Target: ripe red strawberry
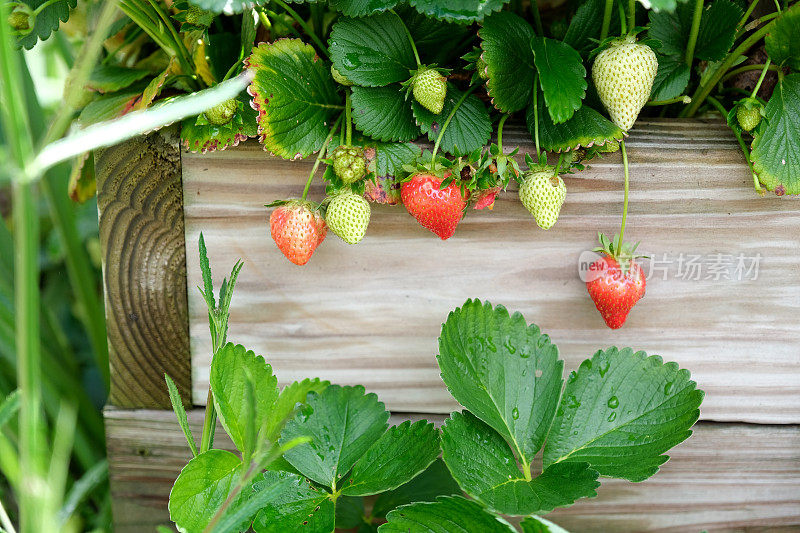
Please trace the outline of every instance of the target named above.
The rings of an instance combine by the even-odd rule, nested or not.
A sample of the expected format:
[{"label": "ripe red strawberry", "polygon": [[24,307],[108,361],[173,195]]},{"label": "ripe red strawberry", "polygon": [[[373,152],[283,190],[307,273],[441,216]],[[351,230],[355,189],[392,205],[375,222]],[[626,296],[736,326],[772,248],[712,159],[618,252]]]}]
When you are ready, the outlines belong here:
[{"label": "ripe red strawberry", "polygon": [[403,203],[410,214],[423,226],[445,240],[453,235],[466,206],[466,200],[459,186],[453,182],[442,190],[439,185],[451,174],[447,172],[443,178],[425,172],[421,172],[412,176],[410,180],[403,183],[401,187],[401,195]]},{"label": "ripe red strawberry", "polygon": [[306,264],[310,259],[318,245],[322,243],[327,233],[327,226],[319,211],[309,202],[298,200],[292,200],[278,207],[271,213],[270,218],[271,236],[283,254],[292,262],[301,266]]},{"label": "ripe red strawberry", "polygon": [[624,244],[621,248],[621,252],[615,256],[613,242],[609,247],[607,239],[601,237],[604,247],[600,249],[602,256],[591,265],[586,282],[588,292],[594,303],[609,328],[618,329],[623,325],[632,307],[644,296],[646,284],[644,273],[641,268],[635,261],[634,249],[630,251]]}]

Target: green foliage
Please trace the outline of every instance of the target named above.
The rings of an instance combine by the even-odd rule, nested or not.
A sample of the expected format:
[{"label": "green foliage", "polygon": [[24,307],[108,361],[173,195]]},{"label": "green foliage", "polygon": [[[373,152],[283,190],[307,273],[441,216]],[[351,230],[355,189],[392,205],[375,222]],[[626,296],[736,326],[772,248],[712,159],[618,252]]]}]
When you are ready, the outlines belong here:
[{"label": "green foliage", "polygon": [[575,111],[579,109],[587,88],[586,73],[580,54],[566,43],[539,36],[531,38],[530,44],[534,54],[534,63],[539,75],[539,82],[543,91],[545,103],[554,124],[562,123],[570,119]]},{"label": "green foliage", "polygon": [[771,32],[766,35],[765,40],[766,52],[775,64],[789,67],[796,71],[800,70],[800,7],[796,4],[791,8],[784,11],[782,15],[777,18]]},{"label": "green foliage", "polygon": [[285,39],[269,44],[263,43],[256,47],[248,60],[248,66],[255,70],[255,77],[250,88],[254,105],[258,113],[259,134],[265,147],[275,154],[285,158],[306,157],[321,148],[337,108],[340,103],[329,69],[317,58],[314,48],[296,39]]},{"label": "green foliage", "polygon": [[479,22],[492,13],[501,9],[508,0],[411,0],[411,5],[424,14],[433,18],[450,22],[463,23]]},{"label": "green foliage", "polygon": [[253,489],[257,492],[269,489],[274,485],[278,485],[278,490],[274,492],[272,497],[257,514],[253,523],[253,528],[256,533],[268,533],[284,531],[297,531],[302,528],[310,533],[333,531],[335,511],[334,504],[325,490],[316,487],[309,481],[301,476],[292,473],[276,471],[266,471],[263,476],[263,480],[256,483]]},{"label": "green foliage", "polygon": [[[18,37],[18,44],[27,49],[31,49],[40,41],[48,39],[52,33],[58,30],[60,23],[68,20],[70,15],[70,10],[76,8],[78,0],[57,0],[43,8],[36,16],[33,29],[29,34]],[[49,0],[16,0],[21,1],[35,10],[45,3]]]},{"label": "green foliage", "polygon": [[800,175],[797,171],[800,166],[800,72],[785,77],[776,88],[765,109],[765,119],[757,130],[752,145],[752,157],[754,169],[761,183],[769,190],[784,194],[800,194]]},{"label": "green foliage", "polygon": [[688,86],[690,78],[690,69],[683,58],[678,56],[658,54],[658,70],[653,85],[650,98],[655,101],[667,100],[681,95]]},{"label": "green foliage", "polygon": [[435,143],[446,120],[452,115],[446,130],[441,138],[440,145],[444,151],[458,155],[468,153],[485,145],[489,140],[492,129],[488,111],[481,101],[474,95],[469,95],[464,98],[465,93],[459,90],[453,84],[448,84],[447,93],[442,111],[437,115],[433,113],[414,100],[412,104],[414,116],[423,133],[427,135],[430,141]]},{"label": "green foliage", "polygon": [[546,519],[536,516],[529,516],[522,520],[520,524],[523,533],[568,533],[566,530]]},{"label": "green foliage", "polygon": [[393,84],[388,86],[371,88],[354,86],[352,90],[353,119],[356,127],[367,135],[378,141],[410,141],[416,139],[420,133],[420,129],[416,123],[410,106],[400,85]]},{"label": "green foliage", "polygon": [[[553,124],[549,114],[539,105],[538,110],[538,124],[541,147],[545,150],[559,152],[573,150],[578,148],[604,144],[609,141],[618,141],[623,139],[624,135],[621,129],[594,109],[584,105],[567,121],[558,125]],[[526,116],[528,129],[533,137],[535,124],[534,117],[535,109],[532,105],[528,107]]]},{"label": "green foliage", "polygon": [[387,515],[387,523],[378,528],[379,533],[405,533],[411,531],[418,533],[428,533],[470,531],[486,533],[510,533],[516,531],[509,523],[489,511],[479,503],[459,496],[441,496],[434,502],[413,503],[398,508]]},{"label": "green foliage", "polygon": [[505,113],[514,112],[524,108],[531,99],[535,71],[533,51],[529,44],[534,34],[532,27],[520,17],[512,13],[501,12],[486,19],[479,33],[481,39],[482,57],[485,62],[488,79],[486,84],[488,93],[495,107]]},{"label": "green foliage", "polygon": [[[715,0],[702,13],[694,56],[700,60],[715,61],[723,58],[733,43],[738,23],[743,13],[740,7],[729,0]],[[662,55],[683,58],[686,50],[694,11],[694,4],[688,2],[678,5],[676,10],[671,13],[664,11],[650,11],[650,22],[649,37],[660,41],[661,46],[658,50]]]}]

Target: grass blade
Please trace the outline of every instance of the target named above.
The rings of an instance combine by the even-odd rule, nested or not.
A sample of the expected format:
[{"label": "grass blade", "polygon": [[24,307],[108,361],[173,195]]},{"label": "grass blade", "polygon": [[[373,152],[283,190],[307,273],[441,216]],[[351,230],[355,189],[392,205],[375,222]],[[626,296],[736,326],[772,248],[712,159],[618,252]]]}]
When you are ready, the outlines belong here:
[{"label": "grass blade", "polygon": [[0,406],[0,429],[16,414],[20,407],[20,391],[17,389],[8,395]]},{"label": "grass blade", "polygon": [[179,424],[191,449],[194,458],[199,454],[190,428],[188,423],[188,419],[178,390],[173,380],[165,373],[165,380],[167,384],[171,403]]}]

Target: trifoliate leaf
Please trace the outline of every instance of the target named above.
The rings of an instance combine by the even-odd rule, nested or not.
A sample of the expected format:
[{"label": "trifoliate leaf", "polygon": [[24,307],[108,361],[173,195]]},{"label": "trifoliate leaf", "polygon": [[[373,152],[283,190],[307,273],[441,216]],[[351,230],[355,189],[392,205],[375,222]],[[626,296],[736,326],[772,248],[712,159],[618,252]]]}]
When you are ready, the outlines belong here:
[{"label": "trifoliate leaf", "polygon": [[[621,129],[591,107],[584,105],[566,122],[556,125],[552,123],[549,113],[544,113],[541,102],[538,107],[538,124],[540,145],[543,150],[558,152],[572,150],[582,147],[604,144],[609,141],[618,141],[623,139],[624,135]],[[535,138],[534,106],[530,105],[526,115],[528,128],[531,133],[531,137]]]},{"label": "trifoliate leaf", "polygon": [[452,413],[442,429],[442,442],[443,458],[449,469],[461,487],[468,494],[484,502],[490,507],[502,513],[512,515],[523,515],[548,512],[556,508],[571,505],[579,498],[596,496],[598,472],[589,469],[587,463],[560,463],[546,469],[537,477],[530,479],[530,470],[527,478],[517,465],[517,459],[509,446],[499,434],[468,411]]},{"label": "trifoliate leaf", "polygon": [[387,86],[372,88],[353,86],[352,94],[353,120],[357,128],[367,135],[379,141],[408,141],[416,139],[420,133],[420,129],[415,122],[410,103],[406,97],[405,92],[398,83]]},{"label": "trifoliate leaf", "polygon": [[795,70],[800,70],[800,4],[795,4],[776,19],[765,39],[766,50],[773,63],[782,66],[787,66]]},{"label": "trifoliate leaf", "polygon": [[465,24],[482,21],[487,16],[501,9],[509,0],[411,0],[410,4],[421,13],[425,15],[436,19]]},{"label": "trifoliate leaf", "polygon": [[[473,94],[467,96],[456,110],[443,135],[440,147],[443,151],[456,155],[468,153],[485,145],[491,136],[491,123],[488,110],[477,96]],[[444,123],[450,116],[458,102],[462,100],[464,93],[448,82],[447,94],[442,112],[437,115],[433,113],[414,100],[412,106],[415,118],[423,133],[427,135],[431,142],[435,142]]]},{"label": "trifoliate leaf", "polygon": [[[241,459],[229,451],[212,449],[191,459],[181,471],[172,488],[169,499],[169,511],[171,520],[183,531],[203,531],[227,498],[230,492],[238,482],[240,474]],[[244,491],[240,493],[239,500],[243,497]]]},{"label": "trifoliate leaf", "polygon": [[534,36],[529,42],[534,54],[534,62],[539,75],[539,82],[543,91],[544,99],[550,116],[555,124],[563,123],[573,116],[575,111],[581,107],[581,101],[585,95],[587,86],[586,71],[579,53],[570,46],[562,42],[540,36]]},{"label": "trifoliate leaf", "polygon": [[533,51],[529,45],[534,33],[531,25],[517,15],[510,12],[501,12],[487,18],[478,32],[481,40],[482,57],[486,64],[487,80],[487,91],[495,107],[506,113],[517,111],[527,106],[531,98],[535,72]]},{"label": "trifoliate leaf", "polygon": [[350,17],[361,17],[377,13],[391,9],[398,3],[398,0],[330,0],[330,6]]},{"label": "trifoliate leaf", "polygon": [[544,468],[573,461],[589,464],[602,475],[636,481],[641,481],[653,475],[668,458],[662,454],[691,435],[690,428],[698,418],[703,392],[697,389],[687,370],[681,370],[676,363],[663,363],[661,358],[627,348],[620,350],[614,347],[604,350],[600,350],[589,360],[584,361],[578,370],[570,375],[544,449]]},{"label": "trifoliate leaf", "polygon": [[[19,45],[29,50],[33,48],[39,40],[43,41],[49,38],[52,33],[58,30],[61,22],[66,22],[69,18],[70,14],[70,10],[76,8],[77,4],[77,0],[58,0],[50,4],[36,15],[35,23],[32,31],[27,35],[18,37],[18,41]],[[49,1],[47,0],[21,0],[33,10]]]},{"label": "trifoliate leaf", "polygon": [[450,313],[441,331],[437,359],[443,380],[454,398],[501,435],[523,463],[529,464],[542,445],[552,420],[562,385],[563,362],[558,359],[558,350],[536,325],[528,326],[520,313],[510,315],[503,306],[492,307],[490,303],[468,300],[463,306]]},{"label": "trifoliate leaf", "polygon": [[781,194],[800,194],[800,72],[785,77],[776,87],[765,109],[765,117],[766,123],[759,127],[753,140],[751,157],[755,171],[761,183],[769,190]]},{"label": "trifoliate leaf", "polygon": [[479,503],[459,496],[446,496],[438,498],[435,502],[426,502],[414,503],[400,507],[387,514],[387,522],[378,528],[379,533],[446,533],[469,532],[494,533],[512,533],[516,531],[508,522],[490,512]]},{"label": "trifoliate leaf", "polygon": [[253,97],[253,103],[258,113],[258,132],[266,149],[285,159],[303,158],[320,149],[330,130],[333,117],[342,111],[341,98],[332,79],[329,68],[317,56],[313,47],[297,39],[284,39],[271,43],[262,43],[254,49],[252,54],[246,61],[246,66],[255,70],[255,77],[248,90]]},{"label": "trifoliate leaf", "polygon": [[538,516],[529,516],[522,520],[520,524],[523,533],[569,533],[567,530],[550,521]]},{"label": "trifoliate leaf", "polygon": [[[264,438],[264,429],[273,405],[278,396],[277,379],[272,372],[271,366],[265,362],[262,356],[257,356],[254,352],[246,350],[243,346],[228,343],[217,351],[212,362],[210,374],[210,383],[219,419],[234,443],[240,451],[256,449],[256,442],[248,442],[246,427],[250,420],[243,420],[245,412],[251,412],[257,429],[261,431],[261,438]],[[245,405],[248,400],[246,392],[248,378],[254,383],[255,405],[249,408]]]},{"label": "trifoliate leaf", "polygon": [[411,70],[416,68],[416,61],[402,22],[398,16],[392,13],[382,13],[368,17],[356,19],[344,18],[338,21],[333,27],[330,38],[330,51],[333,64],[337,71],[355,84],[368,87],[384,86],[409,79]]},{"label": "trifoliate leaf", "polygon": [[678,96],[682,94],[688,85],[690,74],[690,70],[684,59],[676,56],[665,56],[661,54],[657,54],[658,58],[658,69],[651,92],[650,99],[656,101],[667,100]]},{"label": "trifoliate leaf", "polygon": [[389,414],[374,393],[366,394],[363,386],[345,387],[331,385],[319,394],[313,392],[309,393],[306,404],[291,421],[287,423],[281,435],[280,443],[283,444],[299,437],[310,437],[310,442],[301,444],[287,451],[283,456],[300,472],[317,483],[333,488],[342,477],[347,474],[355,463],[386,430]]},{"label": "trifoliate leaf", "polygon": [[252,524],[253,530],[257,533],[269,533],[303,531],[309,533],[331,533],[334,528],[334,504],[327,492],[314,486],[307,480],[295,474],[277,471],[266,471],[258,482],[254,483],[253,489],[256,493],[272,489],[277,485],[280,490],[273,492],[273,497],[257,514]]},{"label": "trifoliate leaf", "polygon": [[420,502],[435,501],[438,496],[461,495],[462,491],[441,459],[437,459],[423,472],[407,483],[393,490],[380,494],[373,504],[372,515],[376,517],[383,517],[394,508],[414,502]]},{"label": "trifoliate leaf", "polygon": [[355,464],[351,475],[344,485],[341,493],[351,496],[364,496],[376,494],[396,488],[412,479],[427,468],[440,454],[439,432],[432,423],[422,420],[413,424],[409,421],[390,428],[378,439]]}]

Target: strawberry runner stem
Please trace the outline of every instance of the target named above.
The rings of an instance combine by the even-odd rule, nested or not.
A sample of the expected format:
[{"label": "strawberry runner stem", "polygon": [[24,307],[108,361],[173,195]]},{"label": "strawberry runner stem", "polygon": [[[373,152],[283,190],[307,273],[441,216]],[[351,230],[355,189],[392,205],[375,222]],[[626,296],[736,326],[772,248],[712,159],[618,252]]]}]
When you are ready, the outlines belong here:
[{"label": "strawberry runner stem", "polygon": [[537,158],[539,157],[540,151],[539,135],[538,102],[538,75],[539,74],[535,75],[533,84],[534,88],[533,102],[534,114],[534,136],[535,146]]},{"label": "strawberry runner stem", "polygon": [[685,63],[690,66],[694,58],[694,53],[699,32],[701,19],[704,8],[704,0],[696,0],[691,27],[685,54]]},{"label": "strawberry runner stem", "polygon": [[755,98],[762,84],[769,69],[771,63],[771,59],[767,58],[760,76],[755,87],[752,92],[751,98]]},{"label": "strawberry runner stem", "polygon": [[352,139],[352,120],[351,116],[352,112],[351,99],[351,93],[349,89],[346,92],[345,114],[346,128],[346,143],[348,146],[351,145]]},{"label": "strawberry runner stem", "polygon": [[622,156],[624,173],[624,188],[623,211],[622,220],[616,250],[618,251],[622,249],[622,245],[624,241],[624,235],[628,210],[629,190],[629,169],[626,148],[624,139],[620,141],[620,147]]},{"label": "strawberry runner stem", "polygon": [[[312,182],[321,161],[327,149],[328,144],[329,144],[336,132],[342,119],[342,115],[340,115],[332,127],[327,137],[319,151],[318,155],[313,166],[306,184],[303,191],[301,199],[304,200],[306,199]],[[349,143],[349,131],[348,133],[348,145]],[[349,91],[348,93],[348,104],[349,102]],[[349,111],[349,104],[348,109]]]},{"label": "strawberry runner stem", "polygon": [[443,125],[436,140],[431,158],[431,166],[433,167],[435,163],[436,157],[441,141],[446,130],[459,107],[466,99],[478,86],[477,84],[470,87],[461,97],[456,103]]}]

